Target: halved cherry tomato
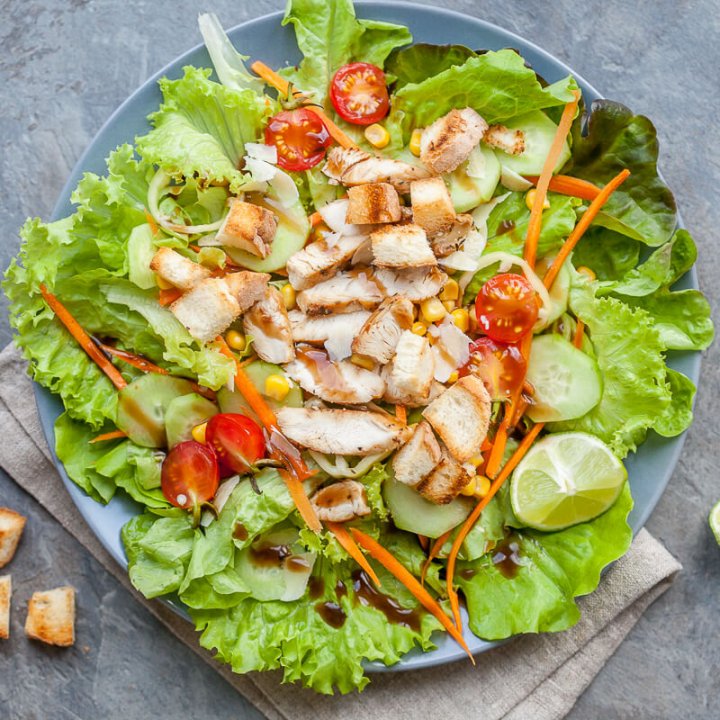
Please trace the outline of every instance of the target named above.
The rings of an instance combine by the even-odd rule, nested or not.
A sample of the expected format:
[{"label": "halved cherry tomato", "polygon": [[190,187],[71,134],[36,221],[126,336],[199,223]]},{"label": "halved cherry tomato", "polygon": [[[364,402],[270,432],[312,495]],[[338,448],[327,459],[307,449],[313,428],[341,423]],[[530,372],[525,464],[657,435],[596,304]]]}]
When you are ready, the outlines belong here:
[{"label": "halved cherry tomato", "polygon": [[239,474],[244,474],[250,471],[253,464],[259,459],[265,457],[266,450],[264,437],[260,426],[251,419],[241,414],[223,413],[214,416],[209,420],[206,429],[206,442],[214,451],[221,465],[229,468]]},{"label": "halved cherry tomato", "polygon": [[332,139],[325,125],[317,115],[306,108],[299,108],[294,110],[282,111],[270,119],[265,130],[265,143],[276,147],[278,156],[278,165],[285,170],[294,171],[300,171],[308,169],[319,163],[324,156],[325,150],[331,143]]},{"label": "halved cherry tomato", "polygon": [[197,510],[201,504],[210,501],[216,493],[219,482],[218,462],[211,448],[193,440],[178,443],[172,448],[164,459],[161,470],[161,490],[166,499],[173,505],[180,508]]},{"label": "halved cherry tomato", "polygon": [[389,98],[384,71],[377,66],[362,62],[356,62],[341,67],[335,74],[330,85],[330,98],[335,109],[340,116],[348,122],[359,125],[369,125],[377,122],[386,116],[389,110]]},{"label": "halved cherry tomato", "polygon": [[499,401],[508,400],[524,380],[526,373],[526,363],[518,346],[511,344],[499,343],[488,337],[480,337],[469,346],[470,357],[467,363],[459,371],[460,376],[474,374],[482,380],[493,401]]},{"label": "halved cherry tomato", "polygon": [[479,329],[492,339],[508,343],[516,342],[532,329],[538,317],[538,305],[536,292],[522,274],[504,273],[490,278],[481,288],[476,299],[475,308]]}]

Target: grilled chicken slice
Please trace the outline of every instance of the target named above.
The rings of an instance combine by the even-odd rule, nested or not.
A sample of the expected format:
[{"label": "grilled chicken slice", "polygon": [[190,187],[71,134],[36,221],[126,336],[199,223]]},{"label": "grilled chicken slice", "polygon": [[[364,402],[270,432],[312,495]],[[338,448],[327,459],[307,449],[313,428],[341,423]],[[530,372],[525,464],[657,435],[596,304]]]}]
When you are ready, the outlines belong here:
[{"label": "grilled chicken slice", "polygon": [[401,208],[398,194],[394,187],[387,183],[371,183],[349,188],[348,193],[349,202],[347,211],[346,222],[352,225],[362,225],[398,222],[401,218]]},{"label": "grilled chicken slice", "polygon": [[277,364],[283,364],[291,361],[295,356],[295,352],[291,326],[282,295],[275,287],[268,286],[262,299],[253,305],[243,316],[243,326],[246,334],[253,337],[253,347],[259,357],[264,361]]},{"label": "grilled chicken slice", "polygon": [[459,214],[447,229],[434,235],[431,239],[431,246],[434,253],[437,257],[445,257],[458,250],[473,226],[473,217],[469,214]]},{"label": "grilled chicken slice", "polygon": [[283,407],[277,411],[277,418],[281,430],[290,440],[303,447],[320,452],[331,454],[365,456],[395,449],[401,445],[408,439],[410,432],[407,426],[385,413],[345,409],[316,409]]},{"label": "grilled chicken slice", "polygon": [[350,261],[354,254],[367,238],[363,235],[343,236],[333,234],[326,238],[311,243],[292,255],[287,262],[286,267],[290,284],[297,290],[303,290],[313,286],[334,276],[341,267]]},{"label": "grilled chicken slice", "polygon": [[323,522],[336,522],[341,523],[369,515],[371,511],[368,502],[365,487],[361,482],[348,479],[328,485],[317,492],[309,499],[319,520]]},{"label": "grilled chicken slice", "polygon": [[488,128],[487,122],[474,110],[468,107],[461,110],[454,109],[434,122],[423,131],[420,144],[420,159],[435,175],[453,171],[463,162],[467,159],[473,149],[479,144]]},{"label": "grilled chicken slice", "polygon": [[415,487],[428,477],[442,459],[441,448],[428,422],[424,421],[414,427],[412,438],[393,456],[392,463],[395,479],[411,487]]},{"label": "grilled chicken slice", "polygon": [[259,257],[264,258],[268,255],[277,229],[277,221],[272,212],[265,208],[234,198],[229,203],[230,209],[216,235],[216,239],[219,244],[240,249]]},{"label": "grilled chicken slice", "polygon": [[332,179],[348,187],[371,183],[388,183],[394,186],[398,192],[403,193],[409,192],[410,183],[414,180],[430,176],[426,170],[402,161],[373,156],[359,149],[346,149],[335,145],[327,152],[327,161],[323,169],[323,173]]},{"label": "grilled chicken slice", "polygon": [[297,349],[296,358],[285,366],[285,372],[306,391],[327,402],[348,405],[364,404],[382,396],[385,390],[385,383],[376,373],[346,361],[332,362],[325,351],[309,346],[302,346]]},{"label": "grilled chicken slice", "polygon": [[300,292],[297,296],[297,303],[301,310],[309,315],[326,315],[334,313],[349,313],[361,310],[373,310],[379,305],[383,298],[383,294],[378,287],[370,278],[370,272],[363,270],[354,270],[350,272],[341,272],[332,278]]},{"label": "grilled chicken slice", "polygon": [[470,356],[470,347],[472,340],[459,329],[447,315],[445,320],[438,326],[432,326],[428,332],[435,338],[432,347],[432,352],[434,359],[434,379],[442,383],[446,382],[454,371],[466,364]]},{"label": "grilled chicken slice", "polygon": [[419,336],[406,329],[401,336],[396,348],[396,353],[391,362],[384,368],[383,376],[387,384],[384,399],[391,403],[416,406],[428,401],[431,387],[433,383],[434,363],[431,347],[426,337]]},{"label": "grilled chicken slice", "polygon": [[198,282],[210,277],[212,273],[209,269],[185,257],[176,251],[166,247],[162,247],[157,250],[150,263],[150,269],[165,281],[182,290],[189,290]]},{"label": "grilled chicken slice", "polygon": [[343,360],[352,354],[352,343],[372,313],[368,311],[359,311],[345,314],[321,316],[309,316],[298,310],[292,310],[289,314],[294,342],[304,342],[316,345],[325,345],[332,360]]},{"label": "grilled chicken slice", "polygon": [[471,477],[466,468],[452,457],[444,448],[442,458],[429,475],[416,486],[417,491],[429,501],[439,505],[449,504],[470,481]]},{"label": "grilled chicken slice", "polygon": [[437,264],[437,260],[431,248],[424,230],[418,225],[410,223],[401,225],[388,225],[371,232],[372,253],[374,257],[373,264],[378,267],[401,268],[411,268],[432,266]]},{"label": "grilled chicken slice", "polygon": [[499,124],[489,126],[484,135],[483,140],[489,145],[499,149],[511,155],[517,155],[523,153],[525,149],[525,137],[523,131],[518,129],[511,129]]},{"label": "grilled chicken slice", "polygon": [[352,343],[352,351],[358,354],[367,356],[384,365],[390,361],[395,353],[395,348],[403,332],[411,328],[413,321],[413,303],[404,296],[394,296],[383,301],[376,311],[368,317],[359,332],[355,332],[355,337]]},{"label": "grilled chicken slice", "polygon": [[420,302],[438,294],[447,281],[448,276],[436,267],[423,268],[401,269],[378,268],[374,275],[375,282],[385,296],[403,295],[413,302]]}]

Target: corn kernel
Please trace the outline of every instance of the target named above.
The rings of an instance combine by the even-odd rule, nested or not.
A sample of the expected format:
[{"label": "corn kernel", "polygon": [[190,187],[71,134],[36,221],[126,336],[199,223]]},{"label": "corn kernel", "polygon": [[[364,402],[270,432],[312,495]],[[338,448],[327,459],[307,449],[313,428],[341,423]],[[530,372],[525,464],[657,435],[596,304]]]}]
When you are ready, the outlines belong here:
[{"label": "corn kernel", "polygon": [[447,382],[446,380],[447,384],[453,384],[457,382],[459,378],[459,374],[456,370],[449,375]]},{"label": "corn kernel", "polygon": [[588,267],[584,266],[579,266],[576,271],[588,277],[592,282],[597,278],[596,274],[593,270]]},{"label": "corn kernel", "polygon": [[287,396],[290,390],[290,385],[288,380],[284,375],[278,374],[271,374],[265,379],[264,393],[266,396],[279,402],[282,402]]},{"label": "corn kernel", "polygon": [[439,296],[440,300],[445,301],[454,301],[458,299],[459,295],[459,286],[457,282],[453,279],[449,279],[443,288]]},{"label": "corn kernel", "polygon": [[243,334],[235,330],[229,330],[225,336],[226,344],[232,349],[240,352],[244,350],[246,346],[246,340]]},{"label": "corn kernel", "polygon": [[425,300],[420,305],[423,318],[429,323],[433,323],[442,320],[447,313],[446,308],[438,298],[433,297]]},{"label": "corn kernel", "polygon": [[482,463],[484,459],[482,455],[478,455],[471,458],[469,462],[474,466],[477,467],[482,464]]},{"label": "corn kernel", "polygon": [[390,138],[390,133],[381,125],[376,123],[368,126],[364,132],[365,137],[370,144],[379,149],[385,148],[389,144]]},{"label": "corn kernel", "polygon": [[411,330],[415,334],[420,336],[424,336],[427,332],[428,327],[425,323],[421,322],[415,322],[412,326]]},{"label": "corn kernel", "polygon": [[485,497],[488,493],[490,489],[491,485],[491,481],[487,477],[483,476],[476,476],[475,480],[476,482],[476,488],[477,488],[475,493],[476,497],[481,498]]},{"label": "corn kernel", "polygon": [[468,311],[464,308],[459,308],[451,311],[451,317],[453,322],[463,333],[467,333],[470,325],[470,316]]},{"label": "corn kernel", "polygon": [[374,361],[370,358],[366,356],[358,354],[351,354],[350,361],[357,366],[361,367],[368,370],[374,370]]},{"label": "corn kernel", "polygon": [[467,484],[467,485],[460,490],[460,494],[466,496],[471,497],[475,495],[477,486],[475,476]]},{"label": "corn kernel", "polygon": [[[525,201],[528,209],[532,210],[536,195],[537,195],[537,189],[532,187],[526,194]],[[543,209],[550,209],[550,204],[546,196],[543,205]]]},{"label": "corn kernel", "polygon": [[197,425],[192,428],[191,434],[193,439],[197,442],[202,443],[206,443],[206,434],[207,422]]},{"label": "corn kernel", "polygon": [[294,308],[296,304],[296,292],[290,283],[285,283],[280,290],[286,309],[290,310]]},{"label": "corn kernel", "polygon": [[174,286],[170,283],[158,275],[156,275],[156,282],[158,287],[162,290],[168,290],[173,288]]},{"label": "corn kernel", "polygon": [[420,146],[422,135],[422,129],[416,128],[412,132],[408,147],[410,151],[414,156],[419,157],[420,155]]},{"label": "corn kernel", "polygon": [[456,302],[452,300],[444,300],[446,301],[442,301],[442,304],[445,308],[448,313],[452,313],[456,308]]}]

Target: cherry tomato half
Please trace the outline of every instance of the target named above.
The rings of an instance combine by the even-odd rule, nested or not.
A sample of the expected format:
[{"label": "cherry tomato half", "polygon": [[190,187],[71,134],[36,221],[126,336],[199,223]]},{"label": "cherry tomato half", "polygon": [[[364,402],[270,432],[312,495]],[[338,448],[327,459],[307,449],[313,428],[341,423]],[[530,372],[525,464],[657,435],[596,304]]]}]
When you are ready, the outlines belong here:
[{"label": "cherry tomato half", "polygon": [[299,108],[294,110],[282,111],[270,119],[265,130],[265,143],[276,147],[278,156],[278,165],[285,170],[294,171],[300,171],[308,169],[319,163],[324,156],[325,150],[331,143],[332,139],[325,125],[319,117],[307,108]]},{"label": "cherry tomato half", "polygon": [[359,125],[368,125],[378,122],[388,114],[389,108],[389,97],[384,72],[377,66],[362,62],[357,62],[343,66],[335,74],[330,85],[330,98],[335,109],[340,116],[348,122]]},{"label": "cherry tomato half", "polygon": [[218,462],[211,448],[193,440],[178,443],[172,448],[164,459],[161,470],[161,489],[164,496],[172,505],[185,509],[193,509],[213,498],[217,490],[219,482]]},{"label": "cherry tomato half", "polygon": [[499,343],[488,337],[481,337],[473,342],[470,346],[470,359],[459,371],[461,377],[472,373],[482,380],[493,401],[501,401],[509,399],[524,380],[526,373],[526,362],[517,346],[512,344]]},{"label": "cherry tomato half", "polygon": [[266,455],[265,440],[261,429],[256,422],[242,414],[222,413],[214,416],[209,420],[206,429],[206,441],[216,454],[220,464],[231,469],[238,474],[248,473],[252,464]]},{"label": "cherry tomato half", "polygon": [[516,342],[532,329],[538,317],[538,305],[536,293],[528,281],[521,275],[510,273],[504,273],[492,277],[481,288],[474,303],[479,329],[492,339],[502,342],[511,343]]}]

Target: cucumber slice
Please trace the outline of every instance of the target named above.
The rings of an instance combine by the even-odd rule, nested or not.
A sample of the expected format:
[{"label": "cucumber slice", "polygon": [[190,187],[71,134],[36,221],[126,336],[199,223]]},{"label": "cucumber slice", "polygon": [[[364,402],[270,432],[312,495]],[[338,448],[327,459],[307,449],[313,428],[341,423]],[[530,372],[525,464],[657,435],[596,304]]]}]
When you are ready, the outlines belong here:
[{"label": "cucumber slice", "polygon": [[[549,296],[551,301],[548,313],[544,321],[538,321],[534,328],[535,333],[547,327],[557,320],[567,310],[570,287],[572,278],[568,263],[564,263],[559,272],[549,291]],[[541,279],[545,275],[554,258],[543,258],[537,262],[536,272]]]},{"label": "cucumber slice", "polygon": [[472,503],[465,498],[458,498],[445,505],[437,505],[427,500],[412,488],[392,478],[387,478],[383,484],[383,496],[396,526],[400,529],[434,538],[438,537],[463,522],[472,509]]},{"label": "cucumber slice", "polygon": [[468,159],[447,177],[450,195],[456,212],[466,212],[491,199],[499,181],[501,170],[500,163],[493,150],[480,144],[471,153]]},{"label": "cucumber slice", "polygon": [[315,553],[305,552],[299,543],[297,529],[288,527],[269,532],[238,553],[235,565],[236,572],[250,589],[251,596],[260,601],[278,600],[288,602],[298,600],[305,592],[316,558]]},{"label": "cucumber slice", "polygon": [[194,427],[206,421],[219,412],[218,407],[209,400],[196,393],[192,393],[175,398],[168,404],[165,414],[165,427],[168,447],[172,448],[181,442],[192,439],[192,431]]},{"label": "cucumber slice", "polygon": [[192,393],[193,389],[192,385],[188,380],[170,376],[150,373],[140,377],[128,385],[119,392],[119,398],[116,423],[119,429],[123,430],[134,443],[144,447],[159,448],[166,446],[165,415],[168,405],[178,397]]},{"label": "cucumber slice", "polygon": [[[525,148],[522,154],[516,155],[510,155],[500,150],[495,151],[502,167],[510,170],[520,175],[539,175],[542,171],[544,163],[551,146],[557,130],[557,125],[546,115],[541,111],[533,111],[504,123],[509,129],[519,129],[523,131],[525,138]],[[570,148],[565,141],[554,171],[558,172],[570,157]]]},{"label": "cucumber slice", "polygon": [[575,419],[583,416],[599,402],[602,392],[602,380],[596,361],[559,335],[543,335],[533,339],[526,378],[534,386],[533,404],[528,409],[527,414],[535,422],[549,422]]},{"label": "cucumber slice", "polygon": [[152,240],[153,236],[152,229],[148,223],[134,227],[128,240],[127,250],[128,256],[128,274],[130,281],[142,289],[147,290],[156,287],[155,273],[150,269],[150,263],[156,250]]}]

